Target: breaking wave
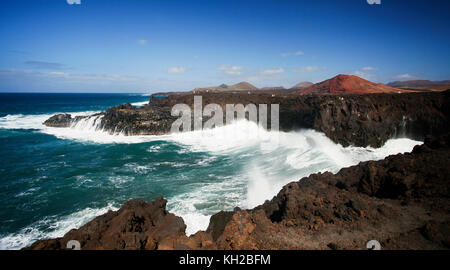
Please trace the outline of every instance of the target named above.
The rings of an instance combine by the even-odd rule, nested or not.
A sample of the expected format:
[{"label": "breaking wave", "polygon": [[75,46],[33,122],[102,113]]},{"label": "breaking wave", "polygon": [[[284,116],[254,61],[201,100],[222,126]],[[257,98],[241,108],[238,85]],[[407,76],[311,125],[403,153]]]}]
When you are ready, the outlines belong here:
[{"label": "breaking wave", "polygon": [[[364,147],[345,147],[332,141],[323,134],[312,130],[302,130],[290,132],[274,132],[268,131],[249,121],[237,121],[229,125],[206,130],[157,136],[126,136],[117,130],[114,135],[100,129],[101,115],[87,117],[67,128],[51,128],[41,124],[52,115],[8,115],[0,118],[0,129],[32,129],[61,138],[101,144],[119,143],[132,144],[164,140],[166,144],[158,145],[147,148],[146,153],[152,155],[171,145],[177,145],[181,147],[177,154],[185,154],[202,152],[209,153],[208,157],[193,164],[201,170],[219,157],[226,156],[227,162],[243,164],[242,170],[234,172],[230,171],[229,175],[214,182],[192,184],[186,192],[168,197],[168,209],[175,214],[183,217],[187,225],[187,233],[192,234],[207,227],[211,215],[221,210],[230,210],[237,206],[243,208],[252,208],[275,196],[284,185],[314,173],[328,171],[335,173],[342,168],[357,164],[362,161],[382,159],[389,155],[413,151],[413,147],[422,143],[406,138],[393,138],[380,148]],[[113,208],[110,206],[99,209],[86,209],[59,219],[49,218],[24,229],[20,233],[4,236],[0,239],[0,249],[22,247],[36,239],[58,237],[72,228],[80,226],[90,219]],[[108,179],[120,187],[122,179]],[[72,115],[89,115],[95,112],[72,113]],[[187,164],[168,164],[175,169]],[[137,166],[134,170],[138,175],[143,169]],[[208,175],[208,177],[220,177],[213,175]],[[50,231],[43,230],[46,226]]]}]

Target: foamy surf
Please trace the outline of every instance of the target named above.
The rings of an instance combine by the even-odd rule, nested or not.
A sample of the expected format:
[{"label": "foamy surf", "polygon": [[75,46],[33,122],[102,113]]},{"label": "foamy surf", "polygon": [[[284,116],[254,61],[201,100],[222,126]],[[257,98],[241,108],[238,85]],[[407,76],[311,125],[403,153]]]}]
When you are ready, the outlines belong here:
[{"label": "foamy surf", "polygon": [[148,101],[144,101],[142,102],[137,102],[131,103],[132,106],[141,107],[147,104],[149,104],[149,103]]},{"label": "foamy surf", "polygon": [[47,217],[31,225],[24,228],[17,233],[0,236],[0,250],[11,249],[19,249],[27,246],[37,240],[47,239],[61,237],[66,233],[72,229],[80,227],[97,216],[104,214],[110,210],[116,211],[118,208],[111,203],[105,207],[99,208],[86,208],[66,216],[60,217],[53,216]]},{"label": "foamy surf", "polygon": [[[312,130],[304,130],[289,132],[274,132],[265,130],[253,122],[242,120],[218,128],[156,136],[125,136],[119,130],[112,134],[99,128],[102,116],[87,117],[67,128],[51,128],[41,124],[53,114],[43,115],[9,115],[0,118],[0,128],[13,129],[34,129],[58,138],[103,144],[136,144],[163,140],[164,144],[153,145],[143,151],[148,155],[154,155],[175,144],[180,148],[175,150],[177,154],[208,153],[206,157],[192,164],[171,162],[160,165],[178,169],[185,167],[201,170],[212,165],[218,157],[228,157],[228,162],[242,164],[242,170],[229,172],[229,176],[210,182],[200,181],[185,187],[187,191],[176,195],[165,195],[168,200],[168,210],[184,219],[187,226],[187,233],[191,234],[207,228],[211,215],[222,210],[231,210],[235,207],[252,208],[275,196],[284,185],[314,173],[328,171],[335,172],[344,167],[355,165],[362,161],[382,159],[389,155],[408,152],[421,142],[403,138],[390,139],[381,148],[361,147],[345,147],[332,141],[323,134]],[[86,221],[98,215],[94,210],[86,219],[63,218],[64,222],[43,220],[42,223],[32,225],[15,234],[4,236],[0,241],[0,248],[20,248],[37,239],[61,236],[69,230],[80,226]],[[160,164],[156,163],[152,167],[136,165],[136,169],[131,165],[124,166],[136,175],[147,174]],[[117,188],[121,188],[131,180],[125,177],[105,179]],[[90,115],[96,112],[83,112],[72,115]],[[53,228],[50,232],[40,229],[46,226]],[[215,178],[212,174],[209,178]]]},{"label": "foamy surf", "polygon": [[55,136],[55,137],[63,139],[69,139],[88,142],[109,144],[110,143],[139,143],[151,141],[157,139],[156,136],[125,136],[119,131],[113,134],[100,128],[99,126],[102,116],[93,116],[101,111],[85,111],[83,112],[66,112],[72,115],[72,117],[81,116],[90,116],[76,122],[67,128],[48,127],[42,124],[52,116],[64,112],[60,112],[48,114],[26,115],[21,114],[7,115],[3,117],[0,117],[0,129],[28,129],[37,130],[43,133]]},{"label": "foamy surf", "polygon": [[[57,113],[45,114],[32,114],[28,115],[20,114],[7,115],[3,117],[0,117],[0,129],[28,129],[45,130],[47,127],[43,125],[45,121],[55,114],[63,113],[65,112],[55,112]],[[83,112],[67,112],[73,116],[71,117],[82,116],[86,116],[94,114],[99,113],[99,111],[85,111]]]},{"label": "foamy surf", "polygon": [[[332,141],[322,133],[311,130],[306,130],[291,132],[272,132],[264,130],[253,123],[239,122],[231,125],[210,130],[191,132],[172,135],[171,140],[186,146],[191,151],[203,151],[219,155],[227,155],[244,158],[236,162],[242,162],[246,164],[241,172],[235,172],[230,178],[223,182],[199,186],[189,193],[170,198],[168,206],[172,212],[184,218],[187,225],[187,233],[192,234],[200,230],[205,230],[210,222],[208,217],[221,210],[231,210],[237,206],[243,208],[253,208],[276,195],[282,187],[292,181],[296,181],[313,173],[329,171],[335,173],[342,168],[351,166],[367,160],[379,160],[394,154],[409,152],[422,142],[404,138],[392,139],[388,141],[381,148],[363,147],[345,147]],[[223,203],[222,209],[214,209],[214,205],[207,207],[211,202]],[[276,142],[274,147],[260,147],[262,143],[269,143]],[[279,138],[274,140],[275,135]],[[243,188],[243,192],[238,190]]]}]

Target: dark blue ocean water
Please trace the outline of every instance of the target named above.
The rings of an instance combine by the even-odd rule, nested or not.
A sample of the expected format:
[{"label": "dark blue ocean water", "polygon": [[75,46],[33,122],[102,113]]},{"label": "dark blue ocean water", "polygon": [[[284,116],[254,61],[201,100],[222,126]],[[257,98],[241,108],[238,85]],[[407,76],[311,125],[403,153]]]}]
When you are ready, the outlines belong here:
[{"label": "dark blue ocean water", "polygon": [[[140,143],[99,143],[86,140],[62,139],[42,131],[41,122],[56,112],[91,112],[100,111],[119,104],[145,102],[149,97],[135,94],[0,94],[0,204],[0,249],[21,247],[39,238],[57,236],[110,209],[118,208],[122,203],[131,198],[151,200],[161,195],[172,198],[207,182],[211,183],[239,167],[234,163],[229,163],[226,158],[213,158],[208,153],[198,152],[188,152],[185,148],[174,143],[158,140]],[[198,206],[209,208],[213,211],[225,208],[225,202],[210,203],[214,206]],[[208,169],[209,174],[215,174],[205,179],[204,174],[196,168]]]},{"label": "dark blue ocean water", "polygon": [[88,126],[61,129],[43,127],[42,122],[53,114],[62,112],[87,114],[128,102],[137,104],[147,101],[149,97],[136,94],[0,94],[0,222],[0,249],[14,249],[23,247],[38,239],[60,236],[110,209],[116,209],[127,200],[133,198],[151,200],[161,195],[168,199],[169,210],[183,217],[188,226],[188,234],[207,227],[210,215],[218,211],[232,209],[236,206],[243,207],[252,207],[275,195],[284,184],[315,172],[328,170],[333,171],[357,163],[362,160],[382,158],[388,154],[411,150],[417,142],[406,139],[393,140],[381,149],[342,147],[333,143],[322,134],[309,130],[290,133],[276,133],[281,139],[279,145],[269,150],[261,148],[261,143],[275,135],[267,132],[260,132],[259,137],[246,137],[252,132],[261,130],[247,122],[213,130],[177,135],[130,137],[107,134]]},{"label": "dark blue ocean water", "polygon": [[4,116],[8,114],[41,114],[58,112],[62,111],[69,112],[93,111],[104,110],[110,107],[121,104],[131,102],[129,103],[146,101],[150,98],[141,94],[88,94],[82,93],[80,94],[64,93],[0,93],[0,116]]}]

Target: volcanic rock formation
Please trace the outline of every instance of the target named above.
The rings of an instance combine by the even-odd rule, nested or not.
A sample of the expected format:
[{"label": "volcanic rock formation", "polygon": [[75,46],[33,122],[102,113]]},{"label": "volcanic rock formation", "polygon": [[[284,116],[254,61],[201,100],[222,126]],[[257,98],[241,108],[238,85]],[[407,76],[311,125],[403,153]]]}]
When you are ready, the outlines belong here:
[{"label": "volcanic rock formation", "polygon": [[319,93],[342,94],[357,94],[380,93],[390,93],[407,92],[406,90],[394,88],[386,85],[381,84],[377,84],[363,79],[359,77],[351,75],[339,75],[335,77],[303,89],[298,92],[302,94],[311,93]]},{"label": "volcanic rock formation", "polygon": [[[279,104],[279,123],[281,131],[290,131],[298,129],[314,129],[324,133],[332,140],[343,145],[368,146],[378,147],[384,144],[390,138],[404,136],[414,139],[423,140],[425,135],[435,135],[450,129],[448,124],[450,112],[449,105],[450,91],[442,92],[409,93],[355,94],[345,94],[335,95],[325,94],[303,95],[283,95],[235,93],[202,93],[203,106],[213,103],[218,104],[225,110],[225,104]],[[128,104],[111,108],[102,114],[100,128],[112,134],[119,132],[126,135],[152,135],[169,133],[172,124],[178,117],[171,116],[171,108],[176,104],[186,104],[193,108],[194,94],[189,95],[175,95],[162,98],[152,98],[150,104],[139,108],[134,107]],[[54,116],[43,124],[50,126],[63,127],[69,123],[69,116]],[[270,106],[268,106],[268,120],[270,129]],[[71,121],[77,121],[85,118],[76,118]],[[202,121],[207,121],[209,117],[204,117]]]},{"label": "volcanic rock formation", "polygon": [[185,236],[185,225],[182,219],[165,211],[166,201],[160,198],[148,203],[136,200],[127,201],[119,211],[111,211],[96,218],[80,228],[72,230],[60,238],[37,241],[26,249],[64,249],[69,240],[79,240],[82,249],[298,249],[365,249],[368,241],[374,239],[380,242],[383,249],[450,249],[450,138],[448,134],[436,139],[427,137],[424,145],[416,146],[412,153],[394,155],[380,161],[370,161],[340,170],[336,175],[329,172],[314,174],[287,185],[271,200],[251,210],[236,209],[230,212],[222,211],[212,216],[206,232],[201,231],[190,237]]},{"label": "volcanic rock formation", "polygon": [[56,114],[45,121],[43,124],[50,127],[69,127],[71,124],[73,119],[72,118],[70,114]]}]

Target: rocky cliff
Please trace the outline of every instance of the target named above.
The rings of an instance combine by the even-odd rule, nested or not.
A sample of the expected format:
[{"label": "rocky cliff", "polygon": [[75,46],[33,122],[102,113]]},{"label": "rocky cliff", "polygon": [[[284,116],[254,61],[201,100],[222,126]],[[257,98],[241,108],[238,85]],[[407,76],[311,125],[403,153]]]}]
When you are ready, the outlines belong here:
[{"label": "rocky cliff", "polygon": [[[262,93],[258,94],[236,93],[202,93],[203,106],[213,103],[219,104],[225,110],[225,104],[280,104],[279,123],[281,131],[290,131],[303,128],[316,130],[324,133],[332,140],[343,145],[368,146],[378,147],[384,144],[390,138],[401,136],[405,136],[422,141],[425,135],[434,135],[448,130],[449,102],[450,91],[440,92],[414,93],[346,94],[333,95],[327,94],[317,94],[297,95],[285,94],[275,95]],[[161,98],[152,97],[149,104],[140,108],[133,107],[129,104],[112,107],[102,114],[100,128],[112,133],[122,133],[126,135],[151,135],[169,133],[172,123],[178,118],[171,116],[172,106],[176,104],[187,104],[192,107],[194,95],[173,95]],[[66,127],[82,118],[71,119],[70,115],[57,115],[44,122],[45,125],[56,127]],[[270,129],[270,105],[268,116]],[[204,122],[209,118],[203,117]]]},{"label": "rocky cliff", "polygon": [[412,153],[395,155],[380,161],[369,161],[341,170],[337,174],[325,173],[314,174],[287,185],[271,200],[251,210],[236,209],[230,212],[223,211],[212,216],[207,231],[201,231],[190,237],[186,236],[183,220],[167,212],[165,199],[160,198],[148,203],[136,200],[127,201],[119,211],[111,211],[95,219],[78,229],[72,230],[60,238],[37,241],[26,249],[64,249],[69,240],[79,240],[82,249],[366,249],[366,243],[370,240],[380,241],[382,249],[450,249],[450,241],[450,135],[444,135],[437,139],[427,138],[424,145],[416,146]]}]

